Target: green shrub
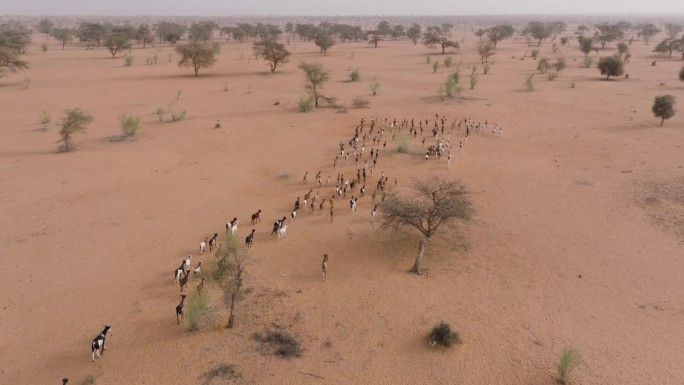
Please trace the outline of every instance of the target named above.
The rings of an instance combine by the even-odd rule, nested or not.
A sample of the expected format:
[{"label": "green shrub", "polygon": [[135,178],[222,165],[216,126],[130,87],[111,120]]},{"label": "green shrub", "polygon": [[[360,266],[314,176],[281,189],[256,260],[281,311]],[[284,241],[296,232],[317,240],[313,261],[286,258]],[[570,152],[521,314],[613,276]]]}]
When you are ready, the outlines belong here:
[{"label": "green shrub", "polygon": [[444,66],[448,68],[452,66],[453,62],[453,58],[450,56],[448,56],[444,61]]},{"label": "green shrub", "polygon": [[544,57],[543,57],[539,59],[537,66],[537,70],[541,73],[546,73],[548,69],[550,66],[550,62],[548,58]]},{"label": "green shrub", "polygon": [[140,118],[135,116],[131,116],[126,114],[122,114],[119,118],[122,131],[122,134],[127,137],[134,137],[139,129],[140,127]]},{"label": "green shrub", "polygon": [[124,59],[124,65],[125,67],[129,67],[132,66],[134,59],[132,56],[126,56]]},{"label": "green shrub", "polygon": [[538,49],[533,49],[531,52],[531,57],[536,58],[537,58],[539,53],[540,53],[540,50]]},{"label": "green shrub", "polygon": [[96,380],[96,376],[92,374],[89,374],[84,378],[83,383],[85,385],[90,385],[95,384]]},{"label": "green shrub", "polygon": [[552,72],[548,72],[547,75],[547,79],[550,81],[552,81],[556,79],[557,75],[557,73]]},{"label": "green shrub", "polygon": [[371,82],[370,89],[371,91],[373,96],[377,95],[377,92],[378,94],[380,87],[380,83],[376,80],[378,79],[373,79],[372,84]]},{"label": "green shrub", "polygon": [[47,44],[43,43],[41,46],[41,48],[42,52],[46,52],[48,51],[48,47]]},{"label": "green shrub", "polygon": [[183,120],[186,118],[186,111],[184,110],[176,110],[172,112],[172,116],[171,118],[173,122],[175,122]]},{"label": "green shrub", "polygon": [[301,357],[303,350],[296,339],[284,332],[272,331],[267,331],[264,336],[259,333],[254,333],[253,337],[256,341],[260,342],[265,346],[271,349],[275,355],[284,358]]},{"label": "green shrub", "polygon": [[195,291],[190,297],[187,306],[187,311],[188,329],[191,331],[195,331],[200,329],[202,325],[202,321],[204,317],[208,311],[208,296],[205,291],[199,292]]},{"label": "green shrub", "polygon": [[429,55],[426,55],[426,63],[429,64],[430,64],[432,60],[431,55],[427,54]]},{"label": "green shrub", "polygon": [[433,73],[436,73],[438,68],[439,68],[439,63],[438,61],[434,61],[432,67],[433,69]]},{"label": "green shrub", "polygon": [[490,71],[491,67],[490,63],[488,62],[486,63],[485,63],[483,67],[483,71],[485,75]]},{"label": "green shrub", "polygon": [[584,57],[584,61],[583,63],[585,68],[589,68],[591,67],[593,63],[593,59],[589,56],[588,55]]},{"label": "green shrub", "polygon": [[158,58],[156,54],[154,54],[154,56],[152,58],[153,64],[157,64],[158,60]]},{"label": "green shrub", "polygon": [[308,112],[312,110],[313,108],[313,98],[309,95],[305,96],[303,96],[298,102],[298,108],[300,112]]},{"label": "green shrub", "polygon": [[43,111],[43,112],[40,117],[40,122],[42,130],[46,131],[48,130],[51,123],[51,115],[46,112],[48,111]]},{"label": "green shrub", "polygon": [[582,363],[582,359],[579,352],[572,348],[565,348],[561,353],[558,361],[556,365],[558,380],[561,384],[565,385],[569,385],[569,375],[576,367]]},{"label": "green shrub", "polygon": [[438,344],[443,346],[450,347],[454,344],[460,344],[462,341],[458,332],[452,330],[449,324],[443,321],[436,325],[433,329],[429,337],[429,341],[430,345],[434,345]]},{"label": "green shrub", "polygon": [[350,72],[350,80],[353,81],[358,81],[361,79],[359,70],[360,69],[356,68]]},{"label": "green shrub", "polygon": [[445,82],[442,87],[443,96],[450,98],[450,99],[458,95],[462,92],[463,88],[459,83],[458,78],[459,78],[458,71],[453,74],[448,76]]},{"label": "green shrub", "polygon": [[470,89],[473,90],[478,82],[477,75],[475,72],[473,72],[470,77]]},{"label": "green shrub", "polygon": [[221,52],[221,48],[220,44],[216,43],[213,43],[212,48],[213,50],[215,55],[219,55]]},{"label": "green shrub", "polygon": [[526,90],[529,91],[534,91],[535,89],[533,80],[534,74],[532,74],[528,76],[524,84]]},{"label": "green shrub", "polygon": [[574,80],[572,80],[570,84],[571,88],[575,88],[576,86],[576,81]]},{"label": "green shrub", "polygon": [[167,111],[164,107],[158,107],[155,112],[160,122],[162,122]]}]

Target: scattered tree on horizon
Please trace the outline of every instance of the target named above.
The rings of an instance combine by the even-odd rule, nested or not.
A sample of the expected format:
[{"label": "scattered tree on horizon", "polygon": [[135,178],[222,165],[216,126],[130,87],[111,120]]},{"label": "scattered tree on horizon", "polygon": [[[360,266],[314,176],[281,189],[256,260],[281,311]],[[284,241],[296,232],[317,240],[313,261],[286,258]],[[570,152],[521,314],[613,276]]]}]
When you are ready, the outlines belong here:
[{"label": "scattered tree on horizon", "polygon": [[675,97],[671,95],[663,95],[661,96],[656,96],[652,107],[652,111],[656,117],[661,118],[660,126],[663,126],[665,120],[669,119],[675,115],[675,111],[676,101]]},{"label": "scattered tree on horizon", "polygon": [[449,225],[458,220],[466,220],[470,218],[472,211],[469,195],[464,186],[458,182],[435,177],[419,180],[414,180],[413,184],[414,196],[402,197],[393,192],[386,193],[384,201],[380,204],[381,222],[384,229],[393,229],[401,227],[408,227],[418,230],[423,236],[419,242],[419,252],[410,271],[416,274],[420,274],[420,264],[423,257],[426,242],[430,240],[443,225]]},{"label": "scattered tree on horizon", "polygon": [[367,34],[368,40],[368,44],[373,44],[376,49],[378,47],[378,43],[383,40],[380,36],[380,35],[379,31],[375,30],[373,31],[369,31]]},{"label": "scattered tree on horizon", "polygon": [[29,69],[28,62],[19,59],[19,54],[8,48],[0,46],[0,77],[6,76],[3,72],[6,68],[10,72],[16,72],[23,69]]},{"label": "scattered tree on horizon", "polygon": [[489,58],[491,56],[495,53],[495,44],[488,38],[478,40],[477,50],[481,58],[481,63],[484,64]]},{"label": "scattered tree on horizon", "polygon": [[265,61],[269,62],[270,69],[271,73],[274,73],[278,65],[287,63],[291,53],[287,50],[283,44],[270,39],[265,40],[254,43],[253,47],[257,55],[263,57]]},{"label": "scattered tree on horizon", "polygon": [[595,36],[596,41],[600,42],[602,50],[607,43],[622,39],[624,35],[624,32],[621,27],[617,24],[602,23],[595,26],[597,29]]},{"label": "scattered tree on horizon", "polygon": [[332,101],[332,98],[327,98],[320,94],[320,90],[330,78],[330,73],[326,70],[318,63],[311,63],[301,62],[299,67],[304,73],[306,82],[305,87],[313,99],[315,108],[319,106],[319,99],[322,98]]},{"label": "scattered tree on horizon", "polygon": [[147,44],[151,44],[154,42],[154,38],[152,34],[152,30],[150,29],[149,25],[145,24],[138,25],[135,35],[135,39],[137,40],[138,44],[142,44],[145,49]]},{"label": "scattered tree on horizon", "polygon": [[617,44],[618,57],[622,59],[623,55],[628,53],[629,52],[629,48],[627,44],[623,42],[621,42]]},{"label": "scattered tree on horizon", "polygon": [[528,36],[537,40],[537,47],[541,46],[542,41],[552,36],[554,30],[550,24],[536,21],[530,21],[527,26],[522,32],[523,35]]},{"label": "scattered tree on horizon", "polygon": [[418,41],[422,35],[422,29],[420,25],[415,23],[412,26],[407,29],[406,34],[409,39],[416,45]]},{"label": "scattered tree on horizon", "polygon": [[638,36],[642,37],[642,38],[647,46],[649,43],[651,38],[660,32],[661,30],[656,27],[655,25],[651,24],[643,24],[645,25],[641,25],[638,34]]},{"label": "scattered tree on horizon", "polygon": [[54,28],[54,23],[49,19],[41,19],[38,25],[38,31],[44,34],[48,37],[51,35]]},{"label": "scattered tree on horizon", "polygon": [[52,31],[52,35],[55,39],[61,43],[62,43],[62,47],[64,51],[65,45],[70,42],[73,33],[70,29],[66,28],[54,28]]},{"label": "scattered tree on horizon", "polygon": [[600,58],[597,66],[600,71],[602,75],[606,75],[608,80],[611,76],[620,76],[624,71],[624,65],[621,59],[616,56],[608,56]]},{"label": "scattered tree on horizon", "polygon": [[429,48],[440,46],[443,54],[445,54],[445,49],[448,47],[453,47],[460,50],[459,42],[450,40],[448,34],[443,31],[440,27],[432,26],[434,27],[428,27],[427,31],[424,35],[424,44]]},{"label": "scattered tree on horizon", "polygon": [[200,69],[205,68],[211,68],[216,62],[215,56],[216,52],[213,47],[202,44],[194,43],[190,43],[188,44],[176,47],[176,50],[181,56],[177,66],[182,67],[191,67],[194,72],[196,78]]},{"label": "scattered tree on horizon", "polygon": [[131,46],[128,40],[128,37],[121,33],[112,32],[105,37],[104,44],[112,55],[113,60],[117,53],[122,50],[130,48]]},{"label": "scattered tree on horizon", "polygon": [[92,122],[93,118],[91,115],[79,108],[65,110],[65,116],[62,121],[59,133],[60,139],[56,142],[58,143],[62,142],[64,144],[58,148],[63,152],[68,152],[73,150],[72,136],[78,133],[85,132],[88,124]]},{"label": "scattered tree on horizon", "polygon": [[334,39],[332,35],[324,33],[319,33],[316,37],[314,41],[315,45],[319,47],[320,48],[320,52],[324,54],[325,55],[327,54],[327,50],[334,45]]},{"label": "scattered tree on horizon", "polygon": [[486,31],[486,35],[493,45],[494,48],[496,48],[498,43],[503,40],[507,39],[513,36],[515,32],[514,28],[509,25],[498,25],[487,30]]},{"label": "scattered tree on horizon", "polygon": [[593,39],[580,35],[579,37],[578,35],[579,48],[581,52],[585,54],[585,59],[595,48],[593,45]]},{"label": "scattered tree on horizon", "polygon": [[682,25],[670,23],[666,23],[668,24],[665,24],[665,28],[668,34],[668,38],[675,39],[678,34],[682,32],[683,28]]}]

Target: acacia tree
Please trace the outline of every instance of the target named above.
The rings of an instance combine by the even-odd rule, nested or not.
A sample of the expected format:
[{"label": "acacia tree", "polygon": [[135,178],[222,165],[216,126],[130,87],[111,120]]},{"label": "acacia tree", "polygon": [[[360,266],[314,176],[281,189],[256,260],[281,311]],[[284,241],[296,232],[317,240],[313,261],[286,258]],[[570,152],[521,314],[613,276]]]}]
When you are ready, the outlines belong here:
[{"label": "acacia tree", "polygon": [[56,28],[52,30],[52,36],[58,41],[63,44],[62,45],[62,46],[64,50],[66,44],[69,43],[70,40],[72,36],[72,32],[70,29],[66,28]]},{"label": "acacia tree", "polygon": [[130,44],[127,36],[121,33],[110,33],[105,37],[104,44],[108,49],[112,55],[113,60],[117,53],[122,50],[130,48]]},{"label": "acacia tree", "polygon": [[673,39],[683,30],[683,28],[680,24],[667,23],[666,25],[665,23],[665,28],[667,31],[669,37]]},{"label": "acacia tree", "polygon": [[513,36],[515,31],[513,27],[509,25],[498,25],[489,29],[484,32],[487,36],[495,48],[499,42]]},{"label": "acacia tree", "polygon": [[28,67],[28,63],[20,59],[18,53],[8,48],[0,46],[0,77],[4,77],[3,70],[6,69],[12,72],[17,72],[18,70],[27,69]]},{"label": "acacia tree", "polygon": [[387,194],[380,208],[382,226],[386,229],[392,229],[400,227],[408,227],[418,230],[423,236],[419,242],[419,252],[410,271],[420,275],[420,265],[425,249],[425,244],[442,226],[451,224],[456,220],[465,220],[470,218],[472,211],[469,195],[464,186],[457,181],[434,178],[413,181],[414,196],[402,197],[394,193]]},{"label": "acacia tree", "polygon": [[537,40],[538,41],[537,46],[541,45],[542,41],[548,38],[553,34],[554,30],[549,24],[535,21],[531,21],[526,28],[522,31],[524,35],[528,35]]},{"label": "acacia tree", "polygon": [[304,72],[306,83],[305,88],[311,95],[314,101],[314,106],[318,107],[320,98],[326,99],[330,102],[334,100],[332,98],[328,98],[320,94],[320,90],[323,86],[330,78],[329,71],[325,70],[319,63],[312,63],[300,62],[299,68]]},{"label": "acacia tree", "polygon": [[585,54],[585,58],[588,56],[591,51],[595,49],[593,45],[593,41],[591,38],[580,35],[581,36],[578,36],[579,47],[581,51],[581,52]]},{"label": "acacia tree", "polygon": [[620,76],[624,71],[624,66],[622,60],[616,56],[610,56],[606,57],[601,57],[597,65],[602,75],[606,75],[608,80],[612,76]]},{"label": "acacia tree", "polygon": [[320,33],[315,37],[314,44],[320,48],[321,53],[326,54],[328,49],[334,45],[334,39],[331,34],[324,33]]},{"label": "acacia tree", "polygon": [[283,64],[288,62],[288,58],[291,53],[286,49],[284,45],[271,39],[267,39],[259,42],[255,42],[253,47],[257,55],[263,57],[269,64],[271,72],[273,74],[279,64]]},{"label": "acacia tree", "polygon": [[661,118],[660,126],[663,126],[665,120],[669,119],[675,115],[675,97],[671,95],[663,95],[661,96],[656,96],[652,107],[652,111],[656,117]]},{"label": "acacia tree", "polygon": [[443,32],[441,28],[437,27],[428,27],[428,31],[424,35],[424,44],[428,47],[433,47],[439,45],[442,50],[442,54],[445,54],[445,49],[448,47],[453,47],[459,49],[460,47],[458,42],[450,40],[447,34]]},{"label": "acacia tree", "polygon": [[495,45],[492,41],[487,38],[479,40],[477,46],[477,50],[481,57],[481,64],[488,60],[488,58],[494,54],[495,49]]},{"label": "acacia tree", "polygon": [[406,33],[407,37],[411,39],[415,46],[416,45],[422,34],[422,29],[420,25],[415,23],[412,26],[407,29]]},{"label": "acacia tree", "polygon": [[620,42],[617,46],[618,56],[622,59],[623,54],[627,54],[629,52],[629,48],[627,44],[623,42]]},{"label": "acacia tree", "polygon": [[225,304],[229,309],[229,317],[227,323],[226,328],[234,328],[235,306],[240,296],[243,285],[243,277],[245,268],[249,260],[249,255],[245,248],[240,246],[235,237],[230,234],[226,234],[223,238],[223,242],[220,245],[215,254],[216,262],[216,268],[213,274],[218,284],[223,290],[223,299]]},{"label": "acacia tree", "polygon": [[87,129],[87,125],[92,122],[93,119],[91,115],[79,108],[65,110],[65,116],[63,119],[59,133],[60,138],[57,143],[63,142],[63,145],[59,147],[59,151],[67,152],[73,149],[72,139],[73,135],[83,132]]},{"label": "acacia tree", "polygon": [[656,27],[655,25],[651,24],[645,24],[640,26],[640,31],[639,29],[638,36],[640,36],[644,40],[645,44],[649,43],[651,38],[661,31],[661,30]]},{"label": "acacia tree", "polygon": [[138,27],[135,33],[135,37],[138,43],[143,45],[143,48],[145,48],[147,44],[152,44],[154,41],[150,27],[146,24],[142,24],[138,26]]},{"label": "acacia tree", "polygon": [[380,32],[376,30],[377,31],[370,31],[367,33],[368,43],[369,44],[373,44],[376,49],[378,47],[378,43],[383,40],[380,36]]},{"label": "acacia tree", "polygon": [[210,46],[195,43],[179,46],[175,50],[182,56],[178,63],[178,67],[189,67],[193,68],[195,76],[198,76],[198,73],[201,68],[209,68],[213,66],[216,61],[215,57],[216,51]]}]

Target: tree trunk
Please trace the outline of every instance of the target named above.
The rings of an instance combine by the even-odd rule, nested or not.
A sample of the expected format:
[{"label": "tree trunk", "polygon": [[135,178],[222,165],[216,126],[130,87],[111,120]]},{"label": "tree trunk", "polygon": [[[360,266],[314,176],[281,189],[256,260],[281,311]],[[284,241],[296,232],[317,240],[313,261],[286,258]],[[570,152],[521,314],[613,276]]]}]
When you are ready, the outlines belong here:
[{"label": "tree trunk", "polygon": [[661,121],[660,126],[662,127],[664,123],[665,119],[666,118],[661,118]]},{"label": "tree trunk", "polygon": [[234,313],[233,315],[235,300],[235,296],[236,292],[233,292],[231,296],[231,303],[229,319],[228,321],[227,328],[233,328],[234,324]]},{"label": "tree trunk", "polygon": [[422,259],[424,253],[425,247],[425,239],[421,238],[419,242],[419,251],[418,255],[417,255],[413,266],[410,271],[418,275],[420,275],[420,263]]}]

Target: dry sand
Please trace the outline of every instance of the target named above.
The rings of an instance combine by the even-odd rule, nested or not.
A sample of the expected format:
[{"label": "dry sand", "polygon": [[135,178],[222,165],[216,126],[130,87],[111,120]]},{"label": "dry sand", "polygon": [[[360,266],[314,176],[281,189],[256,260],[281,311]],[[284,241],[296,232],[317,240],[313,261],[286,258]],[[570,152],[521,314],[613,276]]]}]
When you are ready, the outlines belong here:
[{"label": "dry sand", "polygon": [[[602,81],[596,68],[585,69],[576,42],[554,55],[548,42],[541,47],[543,57],[566,56],[569,65],[554,82],[538,74],[535,92],[522,92],[524,80],[536,67],[523,40],[501,42],[489,75],[480,74],[478,86],[458,100],[438,101],[435,90],[453,68],[433,72],[424,55],[442,61],[446,57],[419,44],[385,41],[376,50],[363,42],[336,45],[323,57],[312,43],[292,42],[292,60],[271,77],[264,62],[251,60],[251,44],[226,43],[214,68],[201,71],[198,79],[166,58],[171,48],[133,49],[134,66],[123,67],[123,58],[111,59],[105,50],[62,49],[53,40],[47,53],[38,50],[45,38],[37,35],[27,57],[32,69],[0,80],[3,134],[0,143],[0,267],[4,273],[0,285],[0,376],[6,384],[58,384],[65,375],[78,385],[88,373],[97,376],[96,384],[203,384],[203,374],[221,363],[234,364],[243,384],[553,384],[558,353],[568,345],[580,350],[585,362],[572,375],[575,384],[683,384],[684,306],[682,206],[684,200],[683,113],[660,126],[649,110],[655,94],[682,95],[682,85],[675,78],[682,61],[666,59],[653,68],[652,46],[634,42],[628,80]],[[454,155],[453,165],[394,152],[398,143],[390,141],[382,153],[372,186],[381,170],[404,191],[414,177],[430,174],[461,179],[471,191],[477,215],[456,234],[444,233],[427,246],[424,277],[408,274],[419,236],[413,231],[386,232],[370,225],[370,196],[360,200],[358,213],[351,215],[346,201],[337,202],[334,224],[324,215],[301,212],[282,243],[268,236],[273,220],[289,213],[294,200],[309,190],[316,172],[335,180],[332,164],[338,142],[348,140],[361,117],[433,119],[434,114],[502,124],[503,137],[472,134],[463,151]],[[249,294],[238,303],[236,328],[192,332],[174,322],[179,288],[172,282],[172,271],[188,253],[208,263],[211,255],[197,256],[197,243],[236,215],[240,220],[240,239],[248,233],[250,213],[263,210],[245,280]],[[325,91],[349,108],[297,113],[296,102],[303,93],[303,78],[295,64],[315,59],[333,72]],[[64,109],[79,106],[96,117],[74,153],[56,154],[56,124],[46,133],[39,129],[39,115],[46,110],[56,122]],[[277,326],[297,337],[305,349],[302,358],[284,360],[260,353],[251,335]],[[442,319],[459,331],[465,343],[448,350],[429,347],[425,335]],[[112,144],[108,139],[118,132],[117,116],[124,112],[142,116],[143,126],[135,141]],[[104,358],[91,363],[89,344],[105,322],[113,326]],[[186,121],[159,123],[153,111],[174,101],[178,90],[183,91],[175,106],[189,112]],[[455,57],[466,85],[470,65],[479,63],[471,34]],[[328,280],[323,282],[319,265],[323,252],[330,255]],[[370,109],[353,109],[350,102],[358,96],[370,100]],[[370,97],[369,84],[376,76],[381,84],[380,95]],[[347,82],[349,70],[359,67],[362,81]],[[355,174],[355,164],[338,166],[345,175]],[[156,53],[160,63],[148,67],[144,62]],[[325,198],[332,194],[333,184],[319,189]],[[29,90],[21,87],[24,76],[33,79]],[[215,303],[221,298],[216,288],[208,288]],[[208,384],[231,383],[217,377]],[[420,153],[419,139],[410,143]]]}]

